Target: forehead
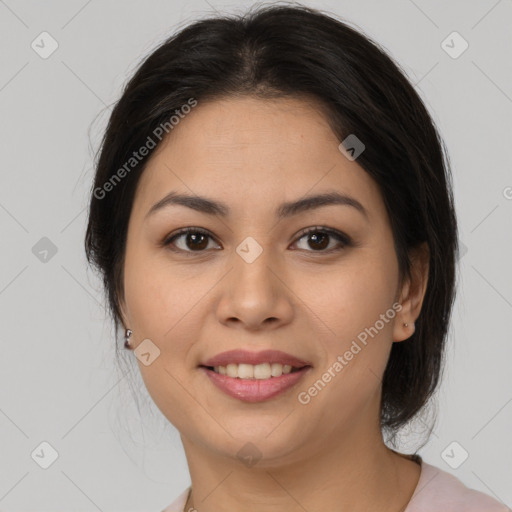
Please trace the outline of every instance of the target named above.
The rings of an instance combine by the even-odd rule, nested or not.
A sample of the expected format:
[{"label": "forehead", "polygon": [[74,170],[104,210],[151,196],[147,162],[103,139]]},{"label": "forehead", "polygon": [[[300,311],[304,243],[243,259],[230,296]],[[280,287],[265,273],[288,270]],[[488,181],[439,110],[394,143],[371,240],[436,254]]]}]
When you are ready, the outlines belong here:
[{"label": "forehead", "polygon": [[318,103],[303,99],[289,98],[267,100],[250,97],[224,99],[200,103],[180,121],[152,155],[140,180],[137,193],[138,203],[143,203],[146,209],[171,190],[179,190],[194,194],[215,197],[224,202],[242,207],[250,199],[253,207],[264,207],[271,201],[281,202],[296,199],[311,192],[336,189],[343,193],[357,195],[360,201],[371,202],[379,199],[380,193],[375,182],[355,161],[348,160],[338,149],[339,141],[331,129]]}]

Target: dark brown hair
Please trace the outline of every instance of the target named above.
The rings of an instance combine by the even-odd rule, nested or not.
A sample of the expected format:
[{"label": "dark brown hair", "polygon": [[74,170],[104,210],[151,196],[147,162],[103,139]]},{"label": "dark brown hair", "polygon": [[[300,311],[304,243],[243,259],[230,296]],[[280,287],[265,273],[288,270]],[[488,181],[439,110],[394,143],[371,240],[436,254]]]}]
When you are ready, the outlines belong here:
[{"label": "dark brown hair", "polygon": [[127,228],[137,184],[152,151],[106,193],[104,186],[147,140],[156,129],[192,98],[201,101],[234,95],[255,95],[259,97],[311,97],[320,102],[334,132],[341,142],[348,134],[355,134],[367,146],[356,162],[379,184],[391,223],[401,278],[410,277],[410,250],[425,242],[430,250],[428,283],[422,310],[411,339],[402,343],[394,343],[382,382],[381,427],[394,432],[406,423],[427,403],[437,386],[441,371],[445,341],[455,292],[455,273],[458,248],[456,223],[447,153],[433,121],[418,94],[398,66],[375,42],[336,18],[314,9],[295,5],[261,6],[241,16],[214,17],[193,22],[164,42],[144,60],[126,86],[112,113],[101,144],[91,196],[85,244],[87,258],[101,273],[117,337],[120,324],[120,299],[123,295],[123,270]]}]

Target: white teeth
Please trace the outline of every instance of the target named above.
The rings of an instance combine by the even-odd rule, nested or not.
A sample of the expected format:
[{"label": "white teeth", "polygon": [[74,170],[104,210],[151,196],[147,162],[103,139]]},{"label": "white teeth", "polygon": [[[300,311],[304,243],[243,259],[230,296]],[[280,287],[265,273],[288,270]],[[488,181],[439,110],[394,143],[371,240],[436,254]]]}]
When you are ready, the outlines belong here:
[{"label": "white teeth", "polygon": [[238,376],[238,365],[234,364],[228,364],[226,368],[226,372],[227,376],[235,378]]},{"label": "white teeth", "polygon": [[271,366],[271,375],[274,377],[280,376],[283,372],[283,365],[282,365],[278,363],[272,363]]},{"label": "white teeth", "polygon": [[268,379],[272,377],[278,377],[284,374],[289,374],[292,370],[292,365],[283,365],[279,363],[263,363],[258,365],[244,364],[229,364],[226,366],[215,366],[214,371],[219,374],[226,375],[233,378],[250,379]]},{"label": "white teeth", "polygon": [[238,367],[238,377],[242,379],[247,379],[251,378],[251,380],[254,376],[254,367],[253,365],[245,364],[239,364]]},{"label": "white teeth", "polygon": [[263,363],[254,366],[254,378],[259,379],[267,379],[271,377],[271,365],[268,363]]}]

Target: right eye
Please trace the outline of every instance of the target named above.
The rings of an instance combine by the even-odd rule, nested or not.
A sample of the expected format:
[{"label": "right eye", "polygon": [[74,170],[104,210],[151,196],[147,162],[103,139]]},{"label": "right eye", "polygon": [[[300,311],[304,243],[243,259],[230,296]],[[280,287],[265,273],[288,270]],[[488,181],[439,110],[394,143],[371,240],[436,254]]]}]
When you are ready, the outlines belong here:
[{"label": "right eye", "polygon": [[[208,245],[209,239],[213,240],[213,237],[205,230],[198,228],[188,227],[190,228],[184,228],[168,237],[163,241],[162,245],[167,247],[171,250],[177,252],[193,253],[194,252],[204,252]],[[182,241],[182,247],[179,247],[176,242],[178,240]]]}]

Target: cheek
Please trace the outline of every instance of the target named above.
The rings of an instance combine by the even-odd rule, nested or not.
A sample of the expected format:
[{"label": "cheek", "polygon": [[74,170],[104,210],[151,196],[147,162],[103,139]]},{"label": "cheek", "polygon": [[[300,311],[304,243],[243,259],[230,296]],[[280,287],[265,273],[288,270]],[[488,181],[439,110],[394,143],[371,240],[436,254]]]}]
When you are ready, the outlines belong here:
[{"label": "cheek", "polygon": [[137,364],[146,387],[153,400],[161,411],[173,424],[187,423],[186,417],[193,417],[194,403],[183,390],[187,381],[189,368],[189,351],[198,337],[198,331],[201,324],[197,316],[199,309],[194,308],[205,292],[199,287],[190,287],[190,281],[164,263],[160,262],[142,251],[130,253],[125,262],[125,294],[131,317],[136,343],[149,338],[160,350],[158,356],[147,366],[137,358]]},{"label": "cheek", "polygon": [[336,361],[338,356],[346,355],[348,373],[344,368],[347,378],[359,379],[368,376],[370,368],[377,376],[384,371],[392,341],[393,324],[396,312],[393,306],[395,299],[397,271],[393,259],[393,253],[388,257],[375,258],[369,250],[366,254],[361,253],[351,264],[338,268],[327,276],[316,281],[315,287],[304,288],[302,295],[315,317],[321,319],[318,324],[320,331],[319,340],[323,348],[322,366],[328,368]]},{"label": "cheek", "polygon": [[358,328],[363,328],[373,323],[393,305],[395,294],[395,282],[393,271],[368,260],[368,264],[361,258],[357,266],[342,269],[329,275],[324,281],[322,286],[317,280],[315,290],[308,292],[313,309],[328,325],[332,325],[334,331],[341,334],[346,333]]},{"label": "cheek", "polygon": [[322,358],[314,378],[301,389],[315,404],[334,425],[338,425],[342,416],[349,422],[351,417],[357,417],[361,408],[371,401],[375,400],[388,359],[392,343],[392,327],[396,313],[394,308],[393,266],[385,267],[370,259],[360,258],[353,266],[342,269],[330,275],[316,290],[325,290],[325,293],[313,293],[309,290],[309,305],[315,316],[321,319],[322,332],[316,341],[317,347],[322,347]]},{"label": "cheek", "polygon": [[193,265],[188,268],[172,265],[162,257],[155,257],[155,255],[141,249],[132,253],[126,260],[125,269],[125,294],[131,317],[134,333],[137,340],[149,338],[160,348],[162,360],[166,366],[178,370],[177,361],[185,361],[188,351],[200,337],[201,326],[204,322],[205,307],[208,291],[215,285],[215,277],[198,277],[199,269]]},{"label": "cheek", "polygon": [[141,248],[132,247],[127,250],[124,272],[124,281],[126,301],[131,317],[134,333],[137,333],[137,339],[142,338],[159,339],[177,322],[184,305],[181,299],[182,293],[180,286],[176,281],[175,272],[172,271]]}]

